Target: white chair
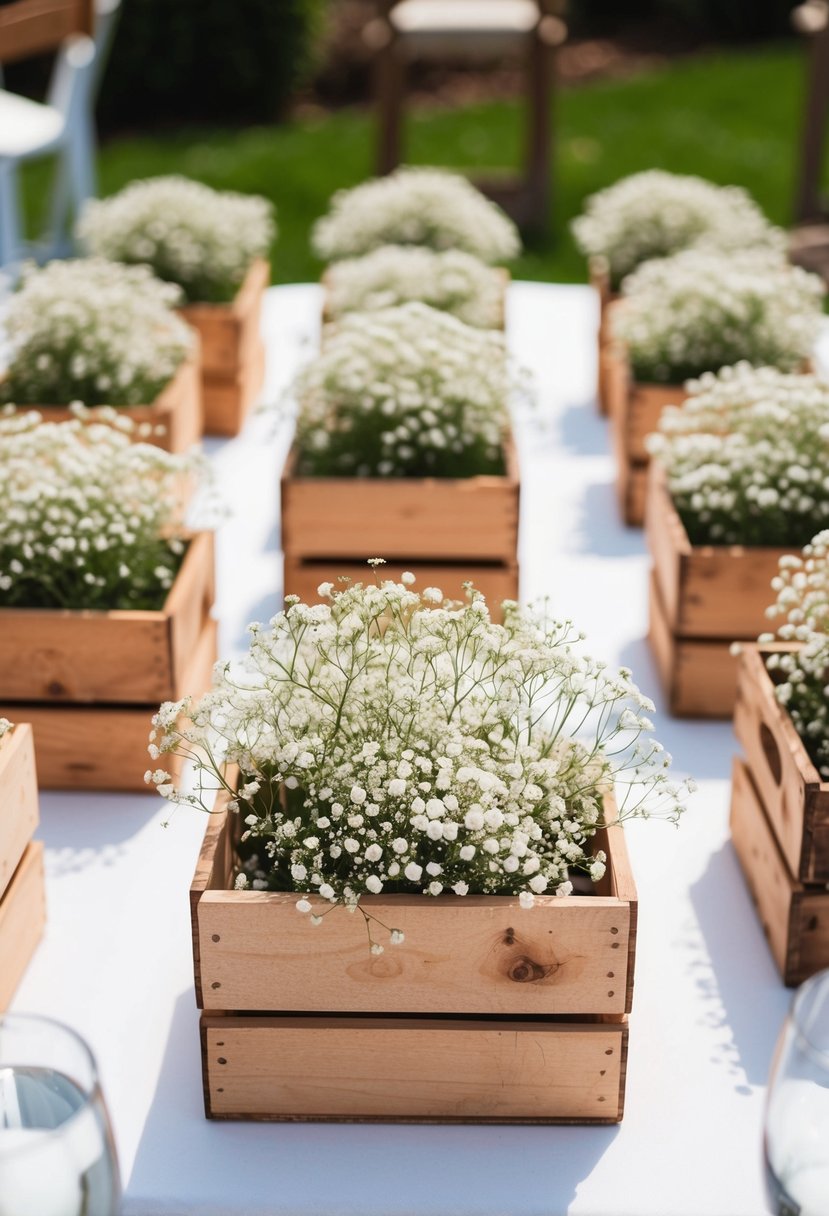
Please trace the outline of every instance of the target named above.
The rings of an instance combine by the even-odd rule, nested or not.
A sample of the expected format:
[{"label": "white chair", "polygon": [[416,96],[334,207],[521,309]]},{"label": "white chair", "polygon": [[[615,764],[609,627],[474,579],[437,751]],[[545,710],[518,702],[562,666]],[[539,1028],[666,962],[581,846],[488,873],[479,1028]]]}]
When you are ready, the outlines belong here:
[{"label": "white chair", "polygon": [[[82,33],[69,33],[60,41],[46,101],[41,104],[0,88],[0,266],[13,274],[24,257],[34,255],[41,259],[65,255],[71,248],[70,219],[96,191],[94,101],[121,0],[95,0],[94,38]],[[21,219],[18,169],[25,161],[56,155],[57,160],[46,239],[34,246],[26,242]],[[0,24],[0,53],[3,48],[3,30]]]}]

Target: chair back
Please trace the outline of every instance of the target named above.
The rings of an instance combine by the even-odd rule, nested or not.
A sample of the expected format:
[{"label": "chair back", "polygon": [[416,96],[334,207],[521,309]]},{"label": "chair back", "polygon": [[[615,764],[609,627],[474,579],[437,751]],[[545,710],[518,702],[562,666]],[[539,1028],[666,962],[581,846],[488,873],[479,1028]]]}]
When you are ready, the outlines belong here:
[{"label": "chair back", "polygon": [[0,65],[56,49],[72,34],[93,35],[95,26],[94,0],[14,0],[14,2],[0,6]]}]

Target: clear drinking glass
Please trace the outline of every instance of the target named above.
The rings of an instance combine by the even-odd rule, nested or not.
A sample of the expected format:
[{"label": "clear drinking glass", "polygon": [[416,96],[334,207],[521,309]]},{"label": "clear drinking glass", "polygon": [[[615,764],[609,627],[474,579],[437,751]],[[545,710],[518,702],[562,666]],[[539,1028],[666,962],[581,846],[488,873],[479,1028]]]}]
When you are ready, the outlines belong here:
[{"label": "clear drinking glass", "polygon": [[767,1188],[770,1210],[777,1216],[829,1216],[829,971],[823,971],[803,984],[795,995],[790,1012],[779,1039],[771,1076],[766,1112],[764,1145]]},{"label": "clear drinking glass", "polygon": [[32,1015],[0,1015],[0,1216],[117,1216],[120,1199],[120,1180],[110,1125],[99,1082],[95,1060],[84,1040],[68,1027],[50,1019]]}]

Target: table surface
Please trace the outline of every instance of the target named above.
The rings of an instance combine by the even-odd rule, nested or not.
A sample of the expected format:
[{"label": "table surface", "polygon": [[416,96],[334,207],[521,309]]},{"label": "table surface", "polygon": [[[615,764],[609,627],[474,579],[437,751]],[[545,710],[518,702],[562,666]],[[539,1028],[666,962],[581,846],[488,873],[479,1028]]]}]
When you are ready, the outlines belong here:
[{"label": "table surface", "polygon": [[[43,793],[41,836],[46,846],[49,921],[45,937],[19,990],[14,1008],[54,1015],[83,1032],[97,1054],[116,1134],[125,1189],[124,1216],[564,1216],[758,1216],[764,1211],[760,1149],[765,1084],[776,1037],[788,1004],[752,908],[728,837],[729,770],[735,746],[729,724],[676,721],[657,713],[657,736],[700,786],[679,828],[656,822],[629,824],[628,839],[641,900],[625,1120],[610,1128],[210,1123],[204,1119],[187,893],[204,826],[203,816],[181,807],[163,830],[167,807],[154,795]],[[653,662],[645,642],[647,557],[642,533],[619,525],[607,428],[594,407],[596,298],[588,287],[516,283],[509,289],[508,332],[513,353],[535,373],[540,408],[516,421],[522,468],[521,539],[522,599],[548,595],[557,614],[575,618],[596,655],[627,666],[662,711]],[[278,478],[291,424],[260,413],[236,440],[206,443],[232,515],[218,532],[218,612],[223,656],[245,649],[247,623],[270,617],[281,605]],[[315,350],[321,299],[316,285],[270,289],[263,316],[268,352],[267,400],[283,399],[292,371]]]}]

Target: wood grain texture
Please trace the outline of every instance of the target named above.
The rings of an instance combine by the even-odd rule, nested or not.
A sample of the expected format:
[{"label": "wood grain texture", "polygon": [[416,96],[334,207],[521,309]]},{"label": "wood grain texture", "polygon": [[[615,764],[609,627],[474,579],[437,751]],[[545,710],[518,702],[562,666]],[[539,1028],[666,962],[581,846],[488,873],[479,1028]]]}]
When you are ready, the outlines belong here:
[{"label": "wood grain texture", "polygon": [[776,700],[773,683],[764,663],[770,649],[746,645],[739,661],[738,693],[734,721],[734,729],[769,823],[792,875],[803,883],[829,883],[829,783],[822,781],[786,711]]},{"label": "wood grain texture", "polygon": [[[151,719],[158,707],[157,703],[142,705],[51,705],[21,702],[0,703],[0,716],[32,723],[41,788],[128,791],[146,791],[143,775],[152,766],[147,750]],[[181,686],[188,694],[199,696],[209,688],[214,664],[217,657],[217,628],[215,620],[207,620],[191,653]],[[164,764],[177,780],[181,766],[174,758],[165,757]]]},{"label": "wood grain texture", "polygon": [[[135,441],[147,442],[173,453],[181,453],[198,443],[203,433],[203,412],[199,348],[197,341],[195,347],[180,365],[168,384],[152,404],[116,407],[118,414],[131,419],[136,424]],[[67,407],[48,404],[20,406],[19,410],[42,412],[45,420],[52,422],[69,421],[74,416]]]},{"label": "wood grain texture", "polygon": [[[374,957],[369,953],[363,919],[338,910],[325,919],[325,932],[315,932],[296,910],[297,893],[233,891],[234,853],[232,833],[238,830],[238,817],[215,815],[210,819],[192,890],[195,972],[202,1007],[217,1010],[399,1013],[455,1013],[531,1015],[625,1013],[631,1008],[636,927],[636,892],[620,826],[612,824],[595,843],[610,857],[605,885],[597,896],[539,897],[530,914],[520,908],[516,897],[365,896],[361,905],[381,922],[405,932],[405,944]],[[616,807],[608,798],[606,812],[612,821]],[[226,807],[227,798],[220,795],[216,810]]]},{"label": "wood grain texture", "polygon": [[48,703],[149,703],[180,698],[184,694],[183,680],[190,658],[215,600],[213,534],[204,531],[193,536],[163,607],[156,611],[122,611],[102,612],[0,608],[0,699]]},{"label": "wood grain texture", "polygon": [[291,449],[281,479],[282,548],[286,555],[295,561],[317,558],[351,558],[361,563],[374,556],[405,561],[424,560],[490,561],[510,565],[516,564],[519,514],[519,476],[517,454],[511,436],[505,442],[506,473],[501,476],[477,476],[466,478],[359,478],[303,477],[296,476],[297,452]]},{"label": "wood grain texture", "polygon": [[778,572],[780,558],[790,549],[775,547],[692,545],[669,491],[664,468],[655,461],[651,468],[648,480],[646,511],[646,536],[669,627],[681,637],[751,641],[768,628],[766,609],[775,597],[769,585]]},{"label": "wood grain texture", "polygon": [[[486,598],[493,620],[500,621],[503,615],[499,608],[503,600],[519,600],[519,572],[517,564],[452,563],[432,564],[419,561],[390,562],[382,568],[381,579],[399,580],[405,570],[416,575],[415,590],[437,585],[448,598],[464,600],[464,583],[471,582]],[[340,559],[300,561],[287,554],[284,561],[283,594],[296,594],[306,603],[323,602],[317,589],[321,583],[332,582],[338,588],[338,578],[345,576],[356,582],[374,581],[375,575],[365,562],[351,562]]]},{"label": "wood grain texture", "polygon": [[781,852],[748,768],[741,760],[735,758],[732,776],[731,829],[733,844],[775,962],[787,986],[796,986],[815,973],[829,966],[829,891],[824,887],[805,887],[792,877]]},{"label": "wood grain texture", "polygon": [[7,1009],[23,974],[42,935],[46,917],[43,859],[43,845],[38,841],[28,845],[10,883],[0,901],[0,1014]]},{"label": "wood grain texture", "polygon": [[458,1122],[617,1122],[622,1116],[628,1029],[625,1020],[595,1024],[494,1021],[267,1016],[240,1018],[202,1014],[206,1112],[212,1118]]},{"label": "wood grain texture", "polygon": [[724,719],[732,716],[737,690],[737,662],[730,652],[730,642],[713,639],[690,639],[677,636],[670,628],[655,575],[652,570],[649,579],[649,619],[648,638],[669,709],[674,716]]},{"label": "wood grain texture", "polygon": [[38,788],[32,730],[28,723],[17,723],[13,731],[0,738],[0,899],[6,890],[39,822]]}]

